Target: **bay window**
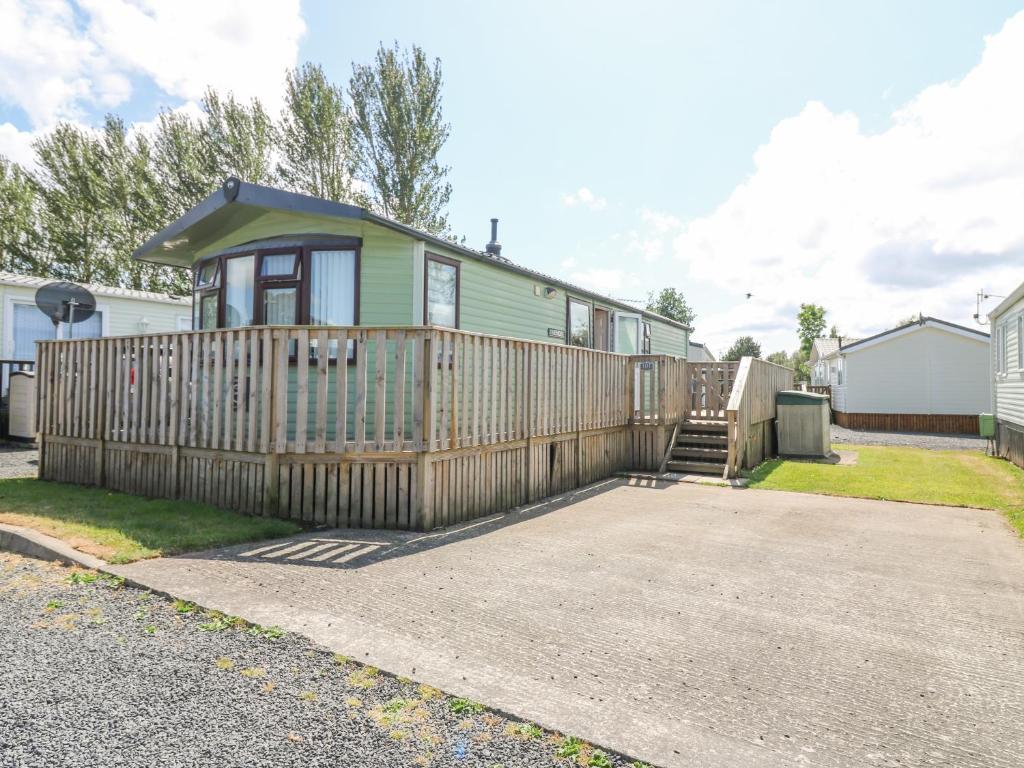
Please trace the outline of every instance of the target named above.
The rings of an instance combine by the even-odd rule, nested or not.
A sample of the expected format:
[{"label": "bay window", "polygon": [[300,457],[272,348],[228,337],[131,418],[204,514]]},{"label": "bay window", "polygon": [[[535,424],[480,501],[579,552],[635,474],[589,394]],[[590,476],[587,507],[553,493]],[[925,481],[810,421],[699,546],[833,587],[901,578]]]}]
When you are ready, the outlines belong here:
[{"label": "bay window", "polygon": [[315,325],[352,326],[358,324],[359,241],[354,238],[325,239],[315,238],[316,243],[298,243],[286,246],[267,242],[267,247],[239,248],[199,263],[195,269],[194,290],[194,327],[198,329],[235,328],[256,325]]},{"label": "bay window", "polygon": [[424,324],[454,328],[459,328],[460,270],[460,265],[458,261],[427,252],[425,260],[424,291]]}]

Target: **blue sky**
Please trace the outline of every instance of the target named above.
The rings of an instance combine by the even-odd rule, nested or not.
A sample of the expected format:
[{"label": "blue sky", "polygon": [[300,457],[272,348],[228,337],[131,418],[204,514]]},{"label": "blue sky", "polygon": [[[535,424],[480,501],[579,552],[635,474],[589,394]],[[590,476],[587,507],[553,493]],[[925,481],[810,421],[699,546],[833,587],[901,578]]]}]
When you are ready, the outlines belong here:
[{"label": "blue sky", "polygon": [[[969,105],[1004,103],[992,89],[1015,84],[1004,60],[971,93],[962,88],[933,109],[918,98],[930,86],[962,80],[981,63],[987,41],[1024,7],[1021,2],[807,2],[451,3],[245,3],[211,12],[208,3],[181,3],[173,17],[141,0],[86,0],[72,5],[56,0],[45,14],[23,3],[0,29],[21,30],[16,47],[0,36],[0,151],[17,157],[31,135],[63,117],[92,125],[109,108],[143,124],[162,106],[176,108],[193,99],[204,74],[218,86],[274,101],[280,94],[273,72],[306,60],[322,63],[331,77],[346,81],[353,61],[369,61],[380,41],[420,45],[444,64],[446,115],[453,129],[445,154],[454,188],[449,220],[471,245],[483,246],[490,216],[500,216],[504,254],[521,263],[632,300],[666,284],[682,289],[698,313],[697,334],[721,350],[740,332],[750,332],[771,349],[796,346],[792,311],[800,301],[824,302],[844,333],[868,334],[918,310],[965,322],[974,310],[973,285],[1024,279],[1019,258],[1024,235],[998,217],[984,238],[967,238],[978,217],[954,227],[942,214],[950,200],[935,200],[923,168],[935,167],[926,155],[886,176],[885,163],[900,165],[901,119],[930,135],[946,136],[935,152],[948,157],[950,141],[973,143],[958,124],[956,98]],[[51,65],[22,44],[36,26],[54,28],[54,14],[70,40],[49,81],[33,84]],[[190,29],[196,52],[153,49]],[[987,208],[987,193],[972,186],[960,208]],[[870,211],[870,203],[895,188],[905,192],[883,211]],[[1017,136],[998,134],[990,159]],[[1001,181],[1019,195],[1016,169]],[[860,179],[860,168],[877,166],[882,170]],[[206,62],[206,50],[216,47],[224,53]],[[911,104],[911,118],[892,117]],[[804,179],[796,190],[785,179]]]}]

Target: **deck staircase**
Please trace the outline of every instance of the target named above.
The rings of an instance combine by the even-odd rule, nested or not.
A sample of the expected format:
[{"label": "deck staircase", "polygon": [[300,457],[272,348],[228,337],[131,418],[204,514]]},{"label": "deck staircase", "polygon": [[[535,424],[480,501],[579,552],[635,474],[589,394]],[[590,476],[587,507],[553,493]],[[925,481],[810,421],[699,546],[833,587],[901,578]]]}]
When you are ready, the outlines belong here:
[{"label": "deck staircase", "polygon": [[681,424],[670,456],[665,466],[668,471],[690,474],[702,474],[722,476],[728,456],[727,443],[727,425],[725,420],[688,420]]}]

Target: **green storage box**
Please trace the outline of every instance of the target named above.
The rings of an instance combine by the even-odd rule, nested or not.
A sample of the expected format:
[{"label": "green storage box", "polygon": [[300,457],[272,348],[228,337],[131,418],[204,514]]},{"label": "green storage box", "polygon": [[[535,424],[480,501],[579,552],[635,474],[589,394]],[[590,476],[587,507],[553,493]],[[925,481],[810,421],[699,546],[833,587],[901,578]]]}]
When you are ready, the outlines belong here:
[{"label": "green storage box", "polygon": [[979,414],[979,432],[981,437],[991,438],[995,437],[995,419],[993,414],[985,413]]}]

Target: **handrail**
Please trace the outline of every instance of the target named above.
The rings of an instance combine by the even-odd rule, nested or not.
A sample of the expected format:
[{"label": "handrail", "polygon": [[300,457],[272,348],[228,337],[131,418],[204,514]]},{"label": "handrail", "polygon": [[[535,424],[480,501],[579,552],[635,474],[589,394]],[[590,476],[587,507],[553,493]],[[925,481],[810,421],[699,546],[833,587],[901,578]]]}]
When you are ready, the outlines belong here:
[{"label": "handrail", "polygon": [[753,427],[772,421],[776,417],[775,395],[780,391],[793,388],[794,373],[792,369],[757,358],[742,357],[735,382],[726,410],[728,455],[722,478],[729,479],[737,477],[741,469],[754,467],[768,452],[764,443],[770,440],[770,433],[767,438],[763,429],[755,442],[761,449],[753,456],[751,446],[755,441]]}]

